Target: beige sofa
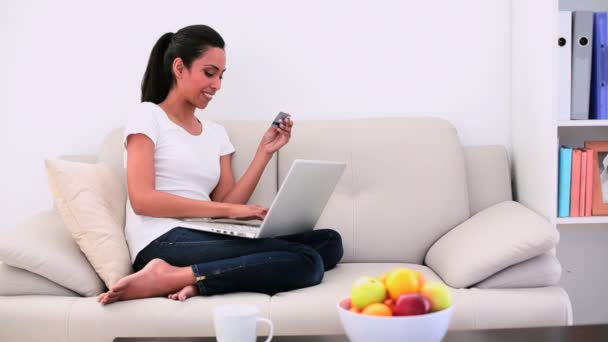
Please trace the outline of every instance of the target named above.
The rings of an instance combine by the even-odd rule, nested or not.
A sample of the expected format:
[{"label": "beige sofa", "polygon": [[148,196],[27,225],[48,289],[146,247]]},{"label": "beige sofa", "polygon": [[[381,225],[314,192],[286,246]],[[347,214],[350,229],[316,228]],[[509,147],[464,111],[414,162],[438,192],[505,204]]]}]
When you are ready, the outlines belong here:
[{"label": "beige sofa", "polygon": [[[349,163],[317,226],[337,229],[342,234],[345,252],[341,264],[326,273],[321,285],[271,296],[253,293],[246,293],[194,298],[179,302],[163,298],[136,300],[100,306],[93,296],[103,290],[103,284],[75,243],[54,210],[38,214],[24,221],[0,243],[0,292],[0,341],[111,341],[114,337],[213,336],[211,310],[215,305],[234,302],[255,304],[273,321],[277,335],[326,334],[342,332],[336,309],[337,301],[348,294],[353,280],[360,275],[377,275],[398,266],[407,266],[424,273],[427,279],[443,281],[452,289],[455,307],[450,329],[471,329],[532,326],[567,325],[573,323],[569,297],[558,284],[562,269],[554,254],[559,238],[558,232],[542,217],[512,200],[509,160],[504,146],[462,146],[454,127],[443,119],[414,117],[333,121],[298,121],[295,126],[292,141],[275,156],[264,173],[250,202],[269,205],[292,161],[298,159],[341,160]],[[237,150],[234,158],[236,177],[244,172],[268,123],[260,121],[226,121],[221,123],[226,127]],[[118,128],[105,139],[98,156],[70,158],[89,161],[99,160],[112,166],[124,182],[122,133]]]}]

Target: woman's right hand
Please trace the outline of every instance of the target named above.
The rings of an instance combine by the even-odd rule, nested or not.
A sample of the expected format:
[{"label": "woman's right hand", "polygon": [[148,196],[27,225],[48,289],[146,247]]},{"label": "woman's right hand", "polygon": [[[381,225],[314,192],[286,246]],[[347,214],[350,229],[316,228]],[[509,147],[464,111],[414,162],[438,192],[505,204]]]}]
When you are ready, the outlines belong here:
[{"label": "woman's right hand", "polygon": [[227,217],[231,219],[246,220],[251,220],[256,219],[263,220],[268,212],[268,208],[262,206],[256,205],[239,204],[235,204],[230,207],[229,213],[229,217]]}]

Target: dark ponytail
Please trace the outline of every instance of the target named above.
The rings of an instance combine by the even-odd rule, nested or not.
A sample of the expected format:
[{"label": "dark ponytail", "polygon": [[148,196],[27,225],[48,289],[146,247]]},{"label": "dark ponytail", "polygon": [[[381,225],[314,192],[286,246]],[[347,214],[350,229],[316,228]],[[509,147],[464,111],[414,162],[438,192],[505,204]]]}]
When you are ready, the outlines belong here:
[{"label": "dark ponytail", "polygon": [[158,104],[164,100],[168,93],[171,86],[171,79],[164,65],[164,56],[174,34],[170,32],[161,36],[154,46],[150,55],[148,63],[142,82],[142,89],[141,102],[151,102]]},{"label": "dark ponytail", "polygon": [[205,25],[192,25],[181,29],[175,33],[166,33],[160,37],[152,49],[144,76],[142,80],[142,87],[141,101],[146,102],[161,103],[167,96],[171,88],[175,82],[175,78],[172,71],[173,61],[177,58],[181,58],[186,68],[190,68],[192,62],[198,58],[209,48],[214,47],[224,49],[225,44],[223,38],[213,29]]}]

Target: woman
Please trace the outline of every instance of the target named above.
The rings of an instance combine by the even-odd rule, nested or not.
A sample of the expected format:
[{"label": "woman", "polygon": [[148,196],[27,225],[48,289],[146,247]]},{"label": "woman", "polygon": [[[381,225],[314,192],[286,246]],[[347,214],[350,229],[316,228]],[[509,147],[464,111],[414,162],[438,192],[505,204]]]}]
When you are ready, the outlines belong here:
[{"label": "woman", "polygon": [[97,297],[102,305],[120,300],[164,296],[178,301],[197,295],[205,296],[240,291],[259,292],[269,294],[315,285],[321,282],[324,272],[337,264],[343,253],[340,234],[332,230],[325,229],[294,235],[268,239],[251,240],[181,228],[179,218],[194,217],[226,217],[234,219],[263,219],[268,211],[264,206],[246,205],[273,153],[289,142],[293,122],[289,119],[268,129],[262,138],[254,158],[239,182],[233,180],[231,158],[234,149],[223,126],[207,120],[199,121],[194,114],[195,108],[204,109],[220,89],[225,66],[224,41],[216,31],[205,25],[192,25],[162,36],[153,47],[142,84],[142,102],[128,120],[123,134],[127,153],[127,180],[129,197],[125,233],[136,272],[120,280],[106,292]]}]

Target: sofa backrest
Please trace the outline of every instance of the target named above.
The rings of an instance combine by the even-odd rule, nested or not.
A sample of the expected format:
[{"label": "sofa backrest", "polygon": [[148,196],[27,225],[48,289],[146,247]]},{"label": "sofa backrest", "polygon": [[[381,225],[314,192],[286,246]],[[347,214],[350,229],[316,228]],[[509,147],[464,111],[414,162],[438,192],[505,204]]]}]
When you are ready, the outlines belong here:
[{"label": "sofa backrest", "polygon": [[[235,120],[231,121],[216,121],[225,127],[227,131],[231,141],[235,148],[235,152],[233,156],[233,172],[235,181],[241,178],[254,158],[261,139],[264,134],[269,127],[269,122],[265,121],[256,121]],[[256,188],[249,201],[250,204],[256,204],[266,206],[270,206],[278,190],[278,174],[277,155],[276,152],[265,169]]]},{"label": "sofa backrest", "polygon": [[[404,262],[420,264],[431,245],[449,230],[482,209],[511,198],[509,166],[506,150],[501,146],[482,146],[462,147],[454,127],[447,120],[423,117],[343,120],[299,121],[295,125],[291,141],[272,158],[249,202],[269,206],[294,159],[338,160],[347,162],[347,167],[317,226],[336,229],[342,234],[345,251],[343,262]],[[236,151],[233,157],[234,175],[237,180],[243,175],[254,156],[261,138],[268,126],[267,121],[226,120],[218,122],[226,128]],[[122,128],[117,128],[106,137],[99,153],[99,160],[108,164],[115,170],[125,185],[124,150],[122,143]]]},{"label": "sofa backrest", "polygon": [[435,118],[404,117],[330,121],[299,121],[294,128],[291,142],[279,152],[279,182],[281,182],[294,159],[313,159],[346,161],[347,167],[318,225],[339,230],[342,236],[345,249],[344,261],[369,262],[404,262],[421,264],[430,246],[445,233],[470,216],[465,167],[464,153],[455,129],[448,121]]},{"label": "sofa backrest", "polygon": [[486,208],[504,201],[511,201],[513,197],[512,190],[510,172],[510,165],[507,152],[504,146],[500,145],[488,145],[484,146],[467,146],[464,148],[467,174],[467,181],[471,216]]}]

